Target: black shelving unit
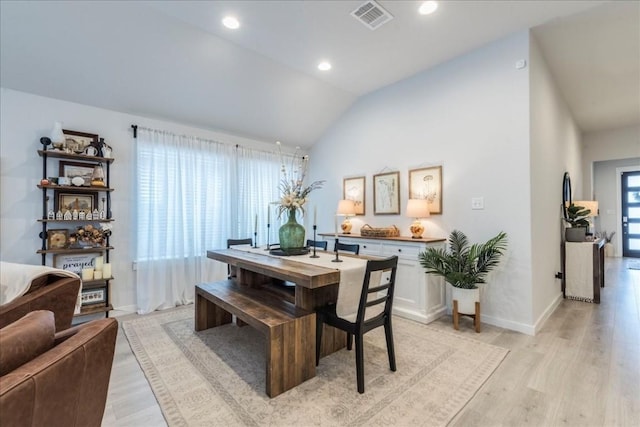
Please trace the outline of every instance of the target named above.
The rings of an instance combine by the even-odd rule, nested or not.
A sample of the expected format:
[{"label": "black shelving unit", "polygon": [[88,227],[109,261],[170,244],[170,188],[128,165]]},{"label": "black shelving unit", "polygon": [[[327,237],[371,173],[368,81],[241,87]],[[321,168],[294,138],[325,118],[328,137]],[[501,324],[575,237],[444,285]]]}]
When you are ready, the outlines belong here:
[{"label": "black shelving unit", "polygon": [[[114,221],[111,210],[111,194],[114,190],[110,186],[111,163],[115,162],[113,158],[109,158],[69,153],[62,151],[50,149],[45,145],[38,153],[42,160],[42,182],[36,186],[42,191],[42,217],[37,219],[41,226],[40,238],[42,243],[41,247],[37,252],[41,257],[42,266],[47,264],[47,256],[66,255],[94,254],[98,256],[103,253],[105,263],[109,263],[111,252],[114,249],[110,242],[110,235],[105,236],[104,246],[86,247],[48,248],[48,231],[55,229],[67,229],[71,232],[80,226],[92,224],[96,227],[100,227],[96,224]],[[98,204],[93,209],[99,209],[101,197],[104,201],[104,218],[93,219],[54,219],[48,218],[50,197],[60,193],[87,195],[93,195]],[[59,175],[59,170],[48,172],[48,159],[58,160],[57,166],[60,167],[60,161],[66,160],[92,167],[103,165],[105,186],[89,186],[59,185],[45,182],[50,177]],[[104,289],[104,302],[82,304],[81,312],[75,316],[83,316],[98,313],[103,313],[108,317],[109,311],[113,309],[110,299],[110,287],[113,277],[83,281],[82,292],[89,292]]]}]

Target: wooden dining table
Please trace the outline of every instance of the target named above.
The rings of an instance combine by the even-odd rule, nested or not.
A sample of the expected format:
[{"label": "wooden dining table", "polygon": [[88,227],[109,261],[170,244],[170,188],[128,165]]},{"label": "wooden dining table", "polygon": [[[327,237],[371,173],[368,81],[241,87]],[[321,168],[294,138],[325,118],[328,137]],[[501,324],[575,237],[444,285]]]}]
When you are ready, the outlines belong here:
[{"label": "wooden dining table", "polygon": [[[234,249],[207,250],[208,258],[226,263],[234,267],[236,271],[236,280],[238,284],[259,289],[264,292],[278,296],[306,310],[313,310],[330,302],[336,302],[340,280],[340,271],[335,268],[329,268],[295,261],[295,257],[276,257],[265,254]],[[321,347],[321,356],[328,355],[346,346],[346,334],[342,331],[324,324]],[[288,287],[286,282],[293,284]]]}]

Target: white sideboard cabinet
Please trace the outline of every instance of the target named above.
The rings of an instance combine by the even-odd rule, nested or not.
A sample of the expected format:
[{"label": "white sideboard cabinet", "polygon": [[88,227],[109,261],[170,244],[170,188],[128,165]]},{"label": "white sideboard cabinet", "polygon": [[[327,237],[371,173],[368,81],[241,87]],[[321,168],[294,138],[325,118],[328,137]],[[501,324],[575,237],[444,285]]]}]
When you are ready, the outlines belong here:
[{"label": "white sideboard cabinet", "polygon": [[[435,239],[431,238],[415,239],[408,237],[364,237],[357,234],[339,234],[339,241],[343,243],[360,245],[360,255],[381,257],[398,256],[398,265],[393,310],[396,315],[423,323],[432,322],[446,313],[446,293],[443,279],[430,274],[426,274],[419,262],[418,255],[428,247],[433,246],[441,246],[445,244],[445,239]],[[320,233],[323,238],[328,241],[328,250],[333,252],[334,244],[334,234]]]}]

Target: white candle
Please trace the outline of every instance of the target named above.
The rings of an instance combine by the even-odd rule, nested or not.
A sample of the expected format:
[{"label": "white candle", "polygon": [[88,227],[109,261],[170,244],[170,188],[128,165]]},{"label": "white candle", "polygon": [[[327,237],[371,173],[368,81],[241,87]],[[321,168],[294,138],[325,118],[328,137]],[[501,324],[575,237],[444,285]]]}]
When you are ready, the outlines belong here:
[{"label": "white candle", "polygon": [[267,224],[270,224],[270,207],[268,204],[267,209]]},{"label": "white candle", "polygon": [[334,233],[336,240],[338,237],[338,219],[337,215],[334,216],[335,222],[335,233]]},{"label": "white candle", "polygon": [[93,272],[93,276],[94,280],[98,280],[103,278],[103,272],[100,270],[96,270]]},{"label": "white candle", "polygon": [[94,269],[92,268],[84,268],[83,267],[81,276],[83,281],[88,281],[93,280],[94,273]]},{"label": "white candle", "polygon": [[316,226],[317,224],[317,205],[314,206],[314,210],[313,225]]},{"label": "white candle", "polygon": [[254,227],[254,231],[257,232],[257,230],[258,216],[256,213],[255,218]]},{"label": "white candle", "polygon": [[102,271],[103,267],[103,256],[99,256],[95,258],[94,267],[96,271]]},{"label": "white candle", "polygon": [[103,277],[104,279],[108,279],[112,277],[111,266],[111,264],[109,263],[104,263],[103,266]]}]

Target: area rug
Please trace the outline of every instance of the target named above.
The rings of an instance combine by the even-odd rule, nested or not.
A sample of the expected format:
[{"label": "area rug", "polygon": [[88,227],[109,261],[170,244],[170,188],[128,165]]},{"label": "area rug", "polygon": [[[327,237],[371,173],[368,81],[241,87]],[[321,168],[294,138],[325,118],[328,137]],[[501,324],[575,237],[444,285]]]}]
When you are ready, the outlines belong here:
[{"label": "area rug", "polygon": [[133,350],[152,388],[168,424],[172,426],[317,426],[399,425],[444,426],[465,406],[504,359],[508,350],[394,316],[394,336],[396,348],[397,372],[390,372],[383,329],[379,328],[365,335],[365,394],[357,393],[354,351],[341,350],[320,360],[316,377],[272,399],[265,394],[265,361],[264,338],[252,328],[230,324],[195,333],[193,305],[123,322],[123,328]]},{"label": "area rug", "polygon": [[640,270],[640,261],[630,261],[628,264],[628,269],[636,270]]}]

